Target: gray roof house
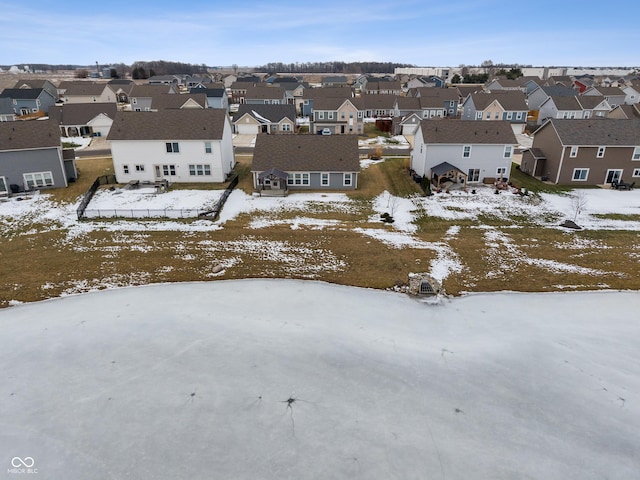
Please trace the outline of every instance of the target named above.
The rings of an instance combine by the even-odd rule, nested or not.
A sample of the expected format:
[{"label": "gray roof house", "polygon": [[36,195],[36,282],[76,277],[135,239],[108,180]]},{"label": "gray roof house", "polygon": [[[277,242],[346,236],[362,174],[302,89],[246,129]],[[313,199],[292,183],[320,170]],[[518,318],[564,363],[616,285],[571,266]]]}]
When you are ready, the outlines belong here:
[{"label": "gray roof house", "polygon": [[12,89],[4,89],[0,94],[0,98],[10,98],[12,105],[12,109],[16,116],[30,116],[36,114],[44,115],[48,114],[49,108],[55,104],[55,98],[46,90],[42,88],[14,88]]},{"label": "gray roof house", "polygon": [[4,196],[22,191],[46,188],[60,188],[68,186],[68,182],[73,181],[78,177],[73,157],[65,160],[56,122],[49,120],[34,121],[6,122],[0,122],[0,195]]},{"label": "gray roof house", "polygon": [[607,185],[615,181],[640,181],[640,120],[636,119],[621,120],[609,119],[591,119],[572,120],[560,119],[550,119],[535,131],[532,148],[522,153],[521,171],[530,175],[547,180],[555,184],[568,185]]},{"label": "gray roof house", "polygon": [[115,103],[93,103],[91,104],[65,104],[61,106],[54,106],[50,108],[49,114],[50,118],[58,123],[60,127],[60,135],[63,137],[73,137],[82,136],[86,137],[99,136],[107,136],[116,114],[117,106]]},{"label": "gray roof house", "polygon": [[528,112],[528,107],[526,102],[524,93],[517,91],[505,91],[507,92],[479,93],[471,94],[465,100],[462,105],[462,114],[461,118],[464,120],[499,121],[505,120],[520,127],[514,127],[514,131],[518,129],[520,134],[524,129]]},{"label": "gray roof house", "polygon": [[352,190],[357,188],[358,178],[360,168],[357,136],[349,135],[263,135],[257,137],[251,169],[254,189],[264,195],[285,195],[288,190]]},{"label": "gray roof house", "polygon": [[411,155],[411,168],[417,175],[431,179],[437,185],[442,185],[443,180],[450,181],[461,186],[493,180],[500,178],[509,179],[513,153],[517,142],[509,121],[499,120],[488,122],[466,121],[465,120],[445,121],[423,120],[415,133],[414,146]]},{"label": "gray roof house", "polygon": [[227,179],[235,164],[232,140],[231,126],[227,113],[220,109],[166,109],[154,112],[118,112],[108,137],[110,142],[115,173],[118,183],[167,181],[171,183],[200,183],[223,182]]},{"label": "gray roof house", "polygon": [[177,95],[178,91],[176,87],[172,85],[151,85],[146,84],[142,85],[135,85],[131,90],[129,94],[130,107],[132,111],[150,111],[152,107],[152,103],[154,96],[165,94]]},{"label": "gray roof house", "polygon": [[296,113],[294,105],[262,104],[241,104],[233,120],[234,133],[241,134],[249,134],[254,135],[260,133],[291,133],[295,132]]},{"label": "gray roof house", "polygon": [[223,109],[229,112],[229,103],[228,96],[224,87],[218,88],[194,88],[190,90],[190,93],[204,93],[206,97],[207,101],[207,108],[212,108]]},{"label": "gray roof house", "polygon": [[5,97],[0,97],[0,122],[4,122],[13,121],[17,118],[13,108],[13,104],[11,98]]},{"label": "gray roof house", "polygon": [[47,80],[39,79],[19,79],[12,88],[30,88],[35,89],[42,88],[50,93],[54,98],[58,98],[57,88],[54,84]]}]

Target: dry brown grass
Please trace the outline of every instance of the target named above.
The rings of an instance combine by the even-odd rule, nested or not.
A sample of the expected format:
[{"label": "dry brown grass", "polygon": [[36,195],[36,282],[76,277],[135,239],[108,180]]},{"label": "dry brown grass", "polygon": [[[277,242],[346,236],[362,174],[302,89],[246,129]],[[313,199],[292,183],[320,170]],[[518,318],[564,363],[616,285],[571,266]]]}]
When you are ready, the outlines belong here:
[{"label": "dry brown grass", "polygon": [[[437,257],[434,249],[394,248],[353,231],[355,227],[394,228],[368,219],[373,217],[370,200],[385,190],[405,197],[420,191],[406,173],[405,159],[394,159],[363,170],[359,190],[351,194],[353,211],[349,212],[319,204],[304,211],[262,212],[258,215],[280,222],[276,225],[258,229],[247,227],[255,216],[244,214],[226,223],[221,230],[207,232],[147,231],[91,232],[81,237],[67,240],[65,231],[27,223],[4,228],[0,235],[0,306],[7,306],[11,300],[29,302],[97,288],[154,283],[266,277],[300,278],[382,289],[405,283],[410,272],[429,271],[431,261]],[[615,231],[588,231],[567,233],[559,230],[537,227],[524,217],[513,220],[521,228],[506,228],[499,219],[486,217],[454,222],[438,218],[423,217],[418,223],[417,239],[446,247],[448,254],[462,263],[462,272],[450,274],[444,281],[446,291],[454,295],[469,291],[495,291],[506,290],[539,291],[610,288],[640,290],[640,251],[637,232]],[[96,177],[109,172],[109,159],[82,159],[77,162],[82,176],[70,188],[52,192],[57,201],[71,201],[82,195]],[[241,157],[238,162],[241,189],[251,193],[250,157]],[[293,231],[290,224],[296,216],[335,221],[321,229],[302,226]],[[486,238],[486,228],[496,229],[507,242],[496,246]],[[446,233],[453,223],[461,228],[451,239]],[[573,268],[553,268],[551,262]],[[220,266],[225,268],[221,273],[215,273]]]}]

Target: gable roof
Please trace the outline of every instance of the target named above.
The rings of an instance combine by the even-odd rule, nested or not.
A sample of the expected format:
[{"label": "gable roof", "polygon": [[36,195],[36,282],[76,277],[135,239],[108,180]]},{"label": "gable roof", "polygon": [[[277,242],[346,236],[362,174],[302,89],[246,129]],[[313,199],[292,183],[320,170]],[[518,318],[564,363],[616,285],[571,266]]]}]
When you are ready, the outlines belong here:
[{"label": "gable roof", "polygon": [[220,88],[194,88],[190,89],[189,93],[204,93],[207,97],[212,98],[221,98],[226,96],[226,90],[222,87]]},{"label": "gable roof", "polygon": [[[205,108],[207,104],[207,96],[203,93],[192,93],[176,94],[162,93],[164,94],[153,95],[151,108],[159,110],[162,109],[180,109],[190,100],[202,108]],[[195,108],[193,105],[191,108]]]},{"label": "gable roof", "polygon": [[513,132],[510,122],[500,120],[488,122],[480,122],[472,120],[457,120],[453,121],[443,120],[423,120],[420,125],[425,144],[453,144],[457,145],[462,144],[497,144],[514,145],[518,143]]},{"label": "gable roof", "polygon": [[562,85],[554,85],[550,86],[543,86],[539,87],[549,96],[556,97],[565,96],[577,96],[578,92],[576,89]]},{"label": "gable roof", "polygon": [[397,96],[392,94],[364,94],[359,97],[360,104],[361,104],[363,109],[393,109]]},{"label": "gable roof", "polygon": [[481,93],[474,93],[470,95],[477,110],[484,110],[494,101],[498,101],[503,108],[507,111],[528,111],[524,93],[520,91],[507,91],[503,92]]},{"label": "gable roof", "polygon": [[296,110],[294,105],[266,104],[241,104],[238,109],[238,112],[236,113],[234,122],[241,118],[243,115],[248,114],[257,119],[261,120],[259,117],[266,119],[273,123],[277,123],[286,118],[287,118],[294,122],[296,117]]},{"label": "gable roof", "polygon": [[149,97],[150,98],[156,95],[170,93],[175,91],[172,85],[152,85],[146,84],[138,85],[136,84],[131,90],[129,95],[130,97],[143,98]]},{"label": "gable roof", "polygon": [[113,123],[107,140],[201,140],[222,139],[225,122],[227,118],[226,111],[219,109],[167,109],[155,112],[118,112]]},{"label": "gable roof", "polygon": [[537,130],[548,127],[554,128],[563,145],[590,146],[637,146],[640,141],[640,119],[576,119],[571,120],[559,119],[550,119]]},{"label": "gable roof", "polygon": [[17,99],[28,100],[34,100],[40,97],[43,92],[50,96],[52,95],[42,88],[8,88],[0,92],[0,97],[5,98]]},{"label": "gable roof", "polygon": [[354,135],[259,135],[256,140],[251,171],[263,171],[275,168],[286,171],[315,171],[357,172],[360,170],[358,144],[358,137]]},{"label": "gable roof", "polygon": [[117,111],[117,105],[114,103],[69,103],[62,106],[54,106],[49,108],[49,116],[61,125],[85,125],[102,113],[113,120]]},{"label": "gable roof", "polygon": [[33,120],[31,121],[7,122],[0,122],[0,151],[61,147],[60,134],[57,123],[50,120]]},{"label": "gable roof", "polygon": [[310,88],[304,90],[303,98],[307,99],[334,98],[340,98],[342,99],[353,98],[353,89],[350,87],[343,87],[336,86],[332,87]]},{"label": "gable roof", "polygon": [[261,86],[249,86],[246,88],[245,99],[283,99],[285,94],[285,90],[281,87]]},{"label": "gable roof", "polygon": [[77,83],[73,83],[67,86],[65,93],[65,96],[75,95],[78,96],[98,96],[102,94],[107,86],[108,85],[104,83],[84,82],[79,82]]}]

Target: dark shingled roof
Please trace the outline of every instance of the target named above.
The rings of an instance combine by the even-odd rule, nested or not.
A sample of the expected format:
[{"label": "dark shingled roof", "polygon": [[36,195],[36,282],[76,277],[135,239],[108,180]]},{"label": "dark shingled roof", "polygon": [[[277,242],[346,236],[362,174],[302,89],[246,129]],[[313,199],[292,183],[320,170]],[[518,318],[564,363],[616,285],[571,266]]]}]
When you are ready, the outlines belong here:
[{"label": "dark shingled roof", "polygon": [[494,101],[498,101],[503,108],[507,111],[528,111],[524,93],[519,91],[507,91],[503,92],[481,93],[470,94],[477,111],[478,110],[483,110],[489,106]]},{"label": "dark shingled roof", "polygon": [[[164,93],[164,94],[153,95],[151,108],[159,110],[164,109],[177,109],[181,108],[191,99],[202,108],[205,108],[207,104],[207,96],[203,93],[195,93],[173,94]],[[191,104],[188,108],[198,108],[192,105]]]},{"label": "dark shingled roof", "polygon": [[65,92],[66,96],[72,95],[85,96],[98,96],[102,94],[107,86],[107,83],[101,83],[84,82],[80,83],[73,83],[68,86]]},{"label": "dark shingled roof", "polygon": [[152,85],[145,84],[141,85],[134,85],[130,92],[129,97],[153,97],[160,94],[167,94],[174,90],[171,85]]},{"label": "dark shingled roof", "polygon": [[61,145],[59,128],[55,121],[48,120],[34,120],[30,121],[10,122],[0,122],[0,151],[11,150],[60,147]]},{"label": "dark shingled roof", "polygon": [[296,110],[294,105],[266,104],[241,104],[239,107],[237,112],[234,117],[236,121],[247,113],[255,118],[254,112],[274,123],[278,122],[285,118],[287,118],[295,122],[296,116]]},{"label": "dark shingled roof", "polygon": [[358,144],[358,137],[354,135],[258,135],[256,140],[251,171],[264,171],[274,168],[289,172],[293,171],[356,172],[360,171]]},{"label": "dark shingled roof", "polygon": [[245,99],[283,99],[285,94],[284,88],[280,87],[274,87],[264,86],[248,86],[246,89]]},{"label": "dark shingled roof", "polygon": [[636,119],[554,119],[549,122],[555,129],[563,145],[588,146],[637,146],[640,142],[640,120]]},{"label": "dark shingled roof", "polygon": [[456,145],[463,144],[518,144],[509,121],[482,121],[466,120],[446,121],[422,120],[421,126],[424,142],[427,144],[452,144]]},{"label": "dark shingled roof", "polygon": [[84,125],[102,113],[113,120],[116,114],[117,106],[115,103],[70,103],[63,106],[52,106],[49,110],[49,116],[61,125]]},{"label": "dark shingled roof", "polygon": [[9,89],[4,89],[0,94],[0,98],[22,99],[29,100],[36,99],[40,96],[43,91],[43,88],[13,88]]},{"label": "dark shingled roof", "polygon": [[202,140],[221,139],[226,119],[226,111],[219,109],[167,109],[155,112],[118,112],[108,135],[108,140]]}]

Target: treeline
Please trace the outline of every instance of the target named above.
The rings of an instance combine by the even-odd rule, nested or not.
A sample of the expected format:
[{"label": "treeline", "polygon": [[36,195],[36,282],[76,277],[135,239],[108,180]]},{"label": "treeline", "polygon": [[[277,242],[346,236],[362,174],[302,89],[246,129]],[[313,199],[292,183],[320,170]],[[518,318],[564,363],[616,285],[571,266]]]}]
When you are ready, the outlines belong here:
[{"label": "treeline", "polygon": [[158,61],[142,61],[134,62],[130,68],[130,74],[133,79],[143,79],[158,75],[186,74],[190,75],[207,74],[207,66],[204,64],[196,65],[187,63],[175,62],[171,62],[160,60]]},{"label": "treeline", "polygon": [[396,67],[414,67],[414,65],[408,64],[388,62],[346,62],[337,61],[333,62],[315,62],[293,63],[273,62],[257,67],[256,71],[263,71],[269,73],[324,73],[347,74],[386,73],[394,73]]}]

